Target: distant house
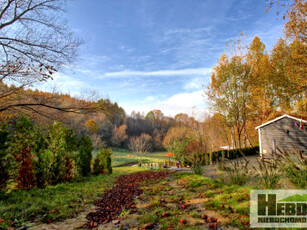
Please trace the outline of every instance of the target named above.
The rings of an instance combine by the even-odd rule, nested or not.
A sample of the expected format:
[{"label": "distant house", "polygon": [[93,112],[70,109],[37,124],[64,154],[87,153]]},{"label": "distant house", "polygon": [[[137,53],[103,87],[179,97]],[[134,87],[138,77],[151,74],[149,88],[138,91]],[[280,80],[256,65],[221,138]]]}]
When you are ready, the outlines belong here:
[{"label": "distant house", "polygon": [[260,155],[268,153],[276,152],[277,148],[281,150],[293,150],[293,146],[298,150],[302,151],[306,153],[307,151],[307,136],[306,121],[286,114],[276,118],[255,128],[258,130],[259,142]]},{"label": "distant house", "polygon": [[228,146],[220,146],[220,149],[224,150],[228,150],[235,149],[233,147],[226,145]]}]

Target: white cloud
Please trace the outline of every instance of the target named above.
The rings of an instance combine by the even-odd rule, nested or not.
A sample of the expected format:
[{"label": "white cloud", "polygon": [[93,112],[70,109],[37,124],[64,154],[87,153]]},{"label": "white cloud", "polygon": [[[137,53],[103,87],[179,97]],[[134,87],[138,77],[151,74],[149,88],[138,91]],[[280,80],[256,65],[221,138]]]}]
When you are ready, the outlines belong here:
[{"label": "white cloud", "polygon": [[211,72],[211,68],[196,68],[194,69],[186,69],[172,70],[168,70],[148,71],[138,71],[128,70],[116,72],[107,72],[100,76],[100,78],[117,77],[122,77],[141,76],[177,76],[196,75],[205,75]]},{"label": "white cloud", "polygon": [[160,109],[166,116],[170,116],[174,117],[177,113],[185,113],[195,117],[201,119],[203,112],[207,110],[206,101],[204,95],[203,90],[199,90],[189,93],[180,93],[173,95],[169,98],[157,101],[152,101],[151,104],[148,100],[140,101],[131,105],[121,104],[127,113],[128,115],[133,111],[145,112],[145,114],[154,109]]},{"label": "white cloud", "polygon": [[183,87],[185,90],[197,90],[202,89],[204,84],[206,84],[208,79],[202,78],[193,78],[192,80],[186,83]]},{"label": "white cloud", "polygon": [[145,101],[154,101],[156,99],[152,96],[147,96],[145,99]]},{"label": "white cloud", "polygon": [[177,107],[192,108],[193,106],[202,105],[204,101],[203,95],[203,91],[202,90],[198,90],[190,93],[182,93],[176,94],[172,96],[166,100],[157,103],[163,106],[168,106],[172,107],[173,106]]},{"label": "white cloud", "polygon": [[53,76],[53,80],[49,80],[46,82],[42,84],[36,85],[32,88],[37,88],[37,89],[50,92],[54,92],[55,91],[61,93],[67,93],[73,96],[81,96],[82,92],[94,87],[83,81],[78,80],[74,78],[59,72]]}]

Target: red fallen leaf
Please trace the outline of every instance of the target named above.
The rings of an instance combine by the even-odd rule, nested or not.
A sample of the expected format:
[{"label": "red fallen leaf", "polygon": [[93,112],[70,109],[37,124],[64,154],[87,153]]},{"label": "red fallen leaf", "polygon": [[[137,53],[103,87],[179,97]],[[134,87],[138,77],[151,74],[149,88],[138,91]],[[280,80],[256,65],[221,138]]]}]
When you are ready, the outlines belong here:
[{"label": "red fallen leaf", "polygon": [[51,210],[51,213],[56,213],[56,210]]},{"label": "red fallen leaf", "polygon": [[47,219],[46,222],[48,223],[52,223],[52,220],[51,219]]},{"label": "red fallen leaf", "polygon": [[216,221],[217,223],[217,219],[213,217],[211,217],[211,222],[215,223]]},{"label": "red fallen leaf", "polygon": [[180,219],[180,224],[186,224],[186,220],[184,219]]},{"label": "red fallen leaf", "polygon": [[4,219],[0,219],[0,223],[4,222]]},{"label": "red fallen leaf", "polygon": [[207,218],[209,217],[205,214],[202,214],[201,218],[205,220],[209,219]]},{"label": "red fallen leaf", "polygon": [[165,202],[165,199],[161,199],[161,202]]},{"label": "red fallen leaf", "polygon": [[225,205],[223,204],[221,204],[221,208],[225,208]]},{"label": "red fallen leaf", "polygon": [[162,217],[166,217],[170,216],[170,213],[166,212],[162,214]]},{"label": "red fallen leaf", "polygon": [[214,229],[216,225],[213,223],[212,222],[209,226],[210,229]]},{"label": "red fallen leaf", "polygon": [[182,209],[186,209],[187,205],[184,204],[180,207],[182,207]]}]

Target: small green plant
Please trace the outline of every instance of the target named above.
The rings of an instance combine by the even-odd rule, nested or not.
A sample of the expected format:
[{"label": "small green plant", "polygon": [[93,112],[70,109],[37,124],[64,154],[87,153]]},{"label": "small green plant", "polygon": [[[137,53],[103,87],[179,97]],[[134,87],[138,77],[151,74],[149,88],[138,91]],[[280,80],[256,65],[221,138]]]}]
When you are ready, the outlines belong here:
[{"label": "small green plant", "polygon": [[155,212],[147,212],[143,214],[139,221],[140,221],[141,224],[151,223],[155,223],[157,219],[157,214],[156,216]]},{"label": "small green plant", "polygon": [[[159,198],[155,198],[151,200],[149,206],[152,207],[159,207],[160,205],[160,199]],[[155,194],[159,191],[155,190],[157,191],[153,191],[153,194]]]},{"label": "small green plant", "polygon": [[125,218],[130,214],[130,210],[125,210],[127,209],[123,208],[119,216],[121,218]]},{"label": "small green plant", "polygon": [[192,168],[193,172],[198,175],[203,175],[205,171],[205,167],[200,163],[196,163],[198,164],[194,164]]}]

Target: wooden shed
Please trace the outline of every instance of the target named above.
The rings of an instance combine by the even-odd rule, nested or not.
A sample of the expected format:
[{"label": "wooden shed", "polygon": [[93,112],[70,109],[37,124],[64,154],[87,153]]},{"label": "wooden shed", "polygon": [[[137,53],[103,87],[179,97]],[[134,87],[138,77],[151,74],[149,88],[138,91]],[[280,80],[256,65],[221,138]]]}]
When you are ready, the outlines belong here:
[{"label": "wooden shed", "polygon": [[261,125],[255,128],[258,130],[259,144],[260,155],[268,153],[276,152],[277,148],[283,150],[293,150],[293,146],[298,150],[303,151],[305,154],[307,151],[307,137],[306,120],[302,120],[302,119],[285,114]]}]

